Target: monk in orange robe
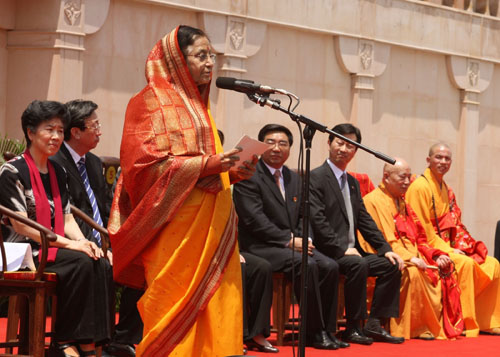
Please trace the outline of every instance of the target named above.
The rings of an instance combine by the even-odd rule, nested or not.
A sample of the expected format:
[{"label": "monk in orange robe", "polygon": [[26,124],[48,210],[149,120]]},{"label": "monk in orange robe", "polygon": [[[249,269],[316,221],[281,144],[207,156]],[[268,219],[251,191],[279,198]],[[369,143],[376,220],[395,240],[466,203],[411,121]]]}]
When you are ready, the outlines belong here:
[{"label": "monk in orange robe", "polygon": [[454,194],[443,179],[444,175],[449,171],[452,160],[451,149],[445,144],[440,143],[431,146],[427,159],[428,166],[423,175],[417,178],[410,186],[406,195],[407,202],[412,206],[426,231],[428,239],[430,245],[447,253],[454,262],[458,273],[462,308],[465,324],[466,336],[471,337],[477,336],[480,330],[494,334],[500,334],[500,268],[499,263],[495,258],[488,256],[486,248],[482,242],[475,241],[468,233],[461,221],[460,211],[454,199]]},{"label": "monk in orange robe", "polygon": [[427,267],[438,267],[444,271],[449,271],[453,269],[451,261],[447,254],[428,245],[425,231],[411,208],[404,200],[404,195],[410,183],[411,173],[409,165],[403,159],[397,159],[395,165],[385,164],[382,182],[375,190],[365,196],[363,200],[368,211],[392,248],[407,264],[402,276],[400,294],[400,317],[391,319],[391,333],[396,336],[401,336],[407,338],[441,339],[458,337],[463,329],[463,322],[460,305],[459,292],[456,281],[452,275],[440,281],[437,271]]},{"label": "monk in orange robe", "polygon": [[113,246],[115,280],[122,284],[147,290],[137,305],[144,323],[144,337],[137,348],[136,355],[153,356],[225,356],[243,353],[243,341],[241,275],[236,233],[237,220],[231,197],[230,183],[250,177],[255,170],[256,157],[228,174],[228,170],[236,164],[238,148],[224,153],[208,105],[208,95],[215,58],[208,38],[201,30],[186,26],[180,26],[167,35],[154,46],[147,59],[146,70],[147,86],[131,99],[127,108],[120,153],[122,172],[116,189],[108,228]]}]

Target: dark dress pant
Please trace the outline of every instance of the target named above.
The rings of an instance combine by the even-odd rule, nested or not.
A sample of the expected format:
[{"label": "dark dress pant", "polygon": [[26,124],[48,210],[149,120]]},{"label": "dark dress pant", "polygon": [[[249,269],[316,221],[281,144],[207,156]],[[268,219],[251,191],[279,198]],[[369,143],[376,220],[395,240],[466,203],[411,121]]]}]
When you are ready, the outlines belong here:
[{"label": "dark dress pant", "polygon": [[[339,268],[337,263],[314,248],[312,256],[308,256],[308,269],[307,312],[306,329],[308,333],[312,333],[323,330],[332,331],[336,331],[336,318],[338,294]],[[301,293],[301,253],[288,248],[266,246],[266,247],[251,248],[251,253],[259,256],[267,260],[271,265],[274,272],[284,272],[287,278],[294,281],[294,289],[295,295],[300,303]]]},{"label": "dark dress pant", "polygon": [[113,339],[115,342],[126,345],[139,344],[142,339],[143,333],[143,323],[137,308],[137,303],[144,293],[144,291],[124,286],[120,298],[119,321],[115,328],[115,335]]},{"label": "dark dress pant", "polygon": [[242,273],[243,297],[243,313],[244,335],[244,340],[248,340],[260,334],[266,337],[270,337],[270,311],[272,303],[273,294],[272,275],[272,267],[268,261],[249,253],[243,252],[239,253],[245,258],[245,263],[241,263]]},{"label": "dark dress pant", "polygon": [[346,276],[344,287],[345,304],[347,321],[357,321],[366,319],[366,285],[368,276],[376,277],[376,282],[370,314],[371,317],[380,318],[399,317],[399,304],[401,273],[398,269],[397,265],[393,265],[388,259],[373,254],[363,257],[352,255],[346,255],[336,260],[340,268],[340,273]]}]

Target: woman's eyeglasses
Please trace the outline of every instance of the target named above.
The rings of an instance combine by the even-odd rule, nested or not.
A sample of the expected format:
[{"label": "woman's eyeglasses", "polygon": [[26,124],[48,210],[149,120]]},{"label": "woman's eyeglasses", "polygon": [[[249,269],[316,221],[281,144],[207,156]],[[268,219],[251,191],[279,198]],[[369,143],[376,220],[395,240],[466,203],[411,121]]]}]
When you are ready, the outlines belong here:
[{"label": "woman's eyeglasses", "polygon": [[205,63],[209,57],[214,64],[216,60],[216,54],[210,53],[206,53],[204,52],[199,54],[193,55],[186,55],[189,57],[194,57],[198,58],[199,61]]}]

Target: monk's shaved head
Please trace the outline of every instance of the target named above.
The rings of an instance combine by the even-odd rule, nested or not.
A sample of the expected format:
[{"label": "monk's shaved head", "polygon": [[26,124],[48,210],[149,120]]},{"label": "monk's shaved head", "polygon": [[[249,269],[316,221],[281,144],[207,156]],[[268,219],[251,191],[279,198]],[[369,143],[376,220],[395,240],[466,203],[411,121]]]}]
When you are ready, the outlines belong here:
[{"label": "monk's shaved head", "polygon": [[411,178],[411,170],[408,164],[404,159],[400,158],[395,158],[396,161],[394,165],[389,164],[385,164],[383,170],[383,182],[389,194],[395,198],[398,198],[404,195],[409,186]]},{"label": "monk's shaved head", "polygon": [[429,168],[439,183],[442,181],[443,177],[449,170],[451,166],[452,159],[452,155],[450,147],[446,144],[441,142],[435,144],[430,147],[429,151],[429,155],[426,160]]},{"label": "monk's shaved head", "polygon": [[404,159],[396,157],[395,159],[396,161],[394,165],[387,163],[384,165],[383,170],[384,173],[391,173],[409,169],[409,165],[408,164]]},{"label": "monk's shaved head", "polygon": [[448,150],[451,154],[451,150],[449,146],[449,145],[446,144],[442,142],[440,142],[432,145],[429,150],[428,156],[430,157],[437,151],[442,148],[448,149]]}]

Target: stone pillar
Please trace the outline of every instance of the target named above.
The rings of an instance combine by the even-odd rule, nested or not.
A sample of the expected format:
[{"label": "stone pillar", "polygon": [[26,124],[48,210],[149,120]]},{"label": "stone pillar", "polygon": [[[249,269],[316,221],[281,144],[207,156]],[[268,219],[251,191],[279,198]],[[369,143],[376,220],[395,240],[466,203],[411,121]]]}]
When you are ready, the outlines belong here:
[{"label": "stone pillar", "polygon": [[[210,38],[213,46],[218,55],[213,81],[215,82],[217,76],[242,78],[246,72],[245,65],[247,59],[258,52],[266,36],[267,25],[261,22],[252,21],[244,18],[203,13],[198,15],[201,26]],[[237,136],[234,140],[229,140],[228,145],[233,145],[241,134],[242,125],[237,119],[242,117],[244,102],[249,100],[244,94],[234,91],[212,88],[212,101],[218,104],[212,108],[212,113],[216,121],[217,127],[224,132],[226,138]],[[239,12],[238,8],[232,10]]]},{"label": "stone pillar", "polygon": [[16,25],[13,31],[9,31],[7,39],[8,61],[8,76],[7,81],[8,89],[6,114],[7,118],[6,129],[8,133],[21,133],[19,115],[33,99],[66,101],[82,97],[84,39],[86,35],[96,32],[103,24],[108,12],[109,0],[24,0],[17,3],[16,14]]},{"label": "stone pillar", "polygon": [[[364,144],[376,143],[370,137],[375,131],[371,130],[373,123],[373,106],[374,78],[381,75],[385,70],[390,57],[390,46],[368,40],[339,36],[335,38],[335,49],[338,62],[343,70],[351,75],[352,87],[352,98],[349,122],[361,129]],[[376,164],[377,160],[365,160],[362,162],[355,162],[351,169],[361,172],[374,172],[368,168]],[[381,148],[372,148],[378,151]]]},{"label": "stone pillar", "polygon": [[462,218],[471,233],[475,231],[477,200],[478,172],[477,162],[478,158],[478,141],[479,127],[480,93],[487,89],[493,76],[494,64],[487,62],[455,56],[447,56],[447,69],[450,80],[461,93],[461,107],[459,125],[459,137],[457,143],[457,152],[453,154],[453,162],[458,175],[458,187],[454,187],[456,196],[463,213]]}]

